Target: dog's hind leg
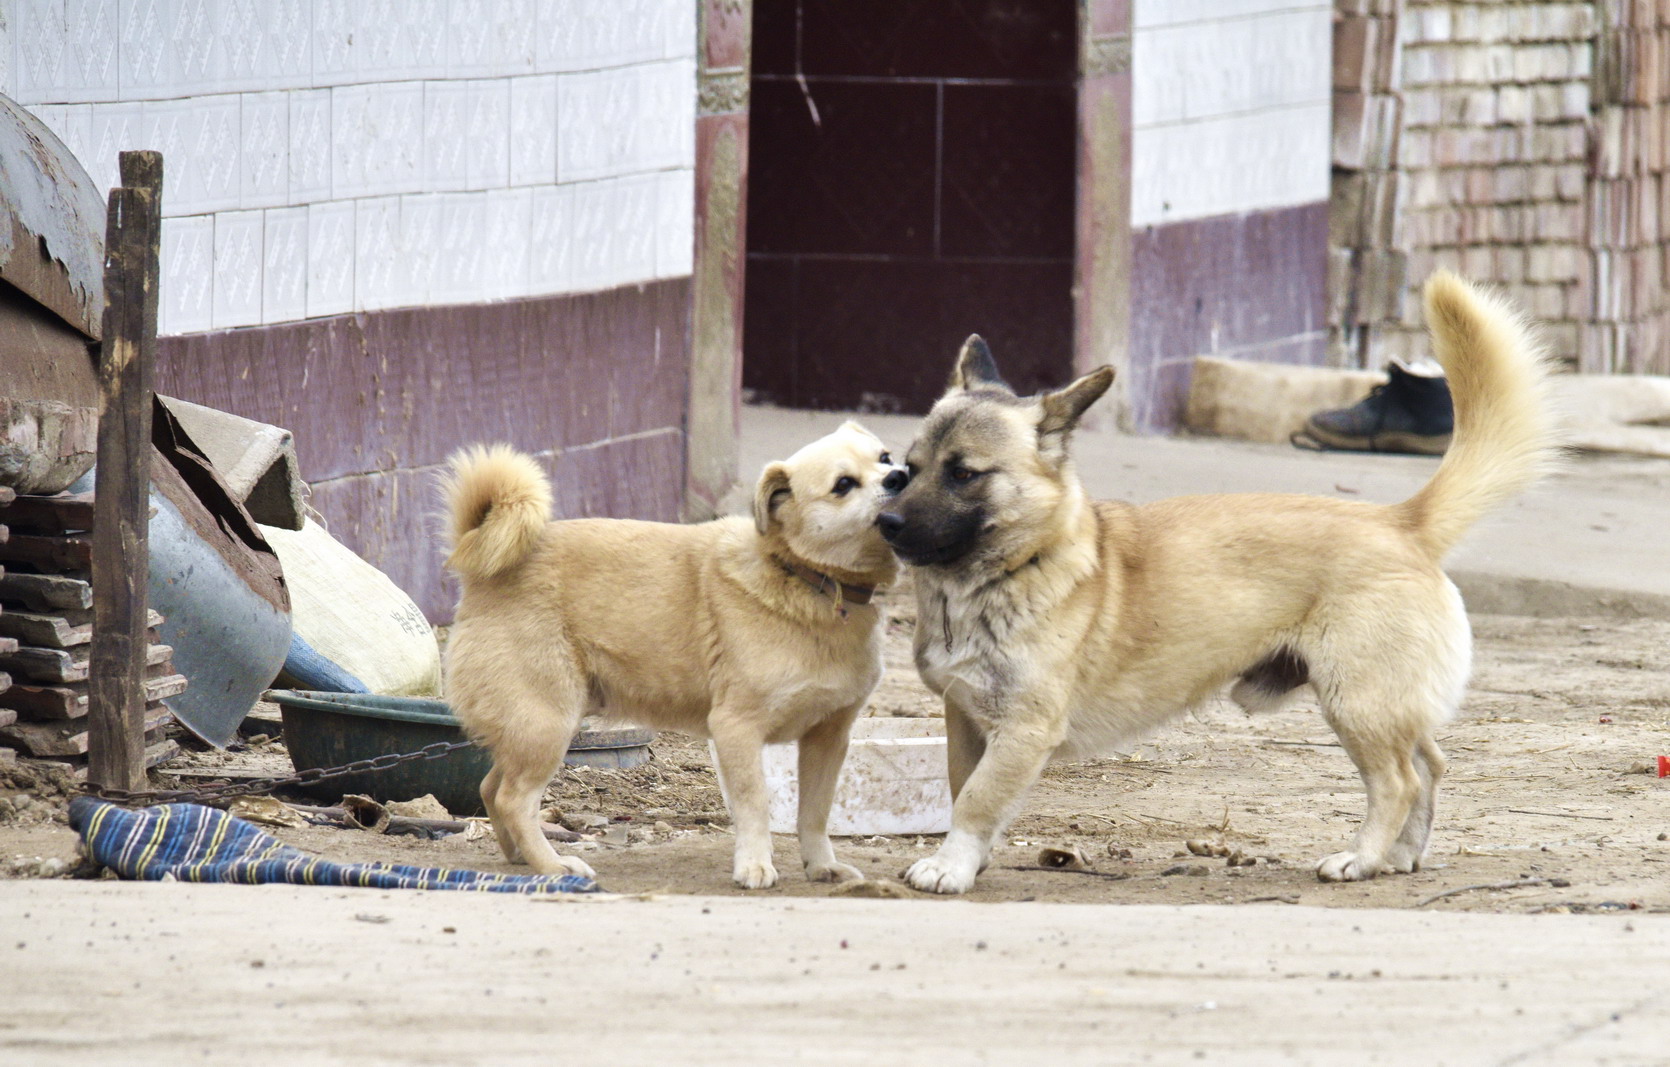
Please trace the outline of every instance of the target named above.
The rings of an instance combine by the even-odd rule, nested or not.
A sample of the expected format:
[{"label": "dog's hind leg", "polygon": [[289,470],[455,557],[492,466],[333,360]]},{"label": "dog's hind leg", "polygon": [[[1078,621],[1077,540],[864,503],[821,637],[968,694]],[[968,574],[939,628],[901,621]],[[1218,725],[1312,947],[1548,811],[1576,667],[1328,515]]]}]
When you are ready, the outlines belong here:
[{"label": "dog's hind leg", "polygon": [[1395,841],[1411,817],[1421,793],[1421,782],[1412,758],[1412,743],[1399,736],[1385,736],[1386,723],[1363,724],[1357,712],[1328,709],[1328,716],[1345,749],[1358,770],[1367,794],[1366,815],[1354,838],[1351,849],[1324,857],[1317,865],[1317,874],[1322,881],[1356,881],[1370,879],[1389,870],[1388,857]]},{"label": "dog's hind leg", "polygon": [[500,817],[496,810],[498,789],[502,778],[502,774],[496,763],[480,783],[479,791],[486,813],[502,852],[509,862],[519,863],[524,861],[514,841],[510,835],[506,821]]},{"label": "dog's hind leg", "polygon": [[[496,734],[489,741],[495,764],[481,785],[482,797],[501,847],[509,860],[526,862],[541,874],[575,874],[593,878],[595,872],[581,859],[557,854],[539,825],[540,802],[545,789],[560,766],[579,723],[582,701],[554,701],[537,699],[537,711],[515,717],[515,727]],[[524,692],[521,698],[534,704],[535,698]]]},{"label": "dog's hind leg", "polygon": [[861,871],[836,859],[828,833],[828,821],[839,776],[846,755],[851,727],[860,707],[855,705],[830,716],[812,727],[798,741],[799,792],[797,829],[804,870],[809,881],[844,881],[864,878]]},{"label": "dog's hind leg", "polygon": [[1405,825],[1386,857],[1386,863],[1393,871],[1404,873],[1418,871],[1429,840],[1435,816],[1438,783],[1444,773],[1446,762],[1436,743],[1429,738],[1423,738],[1415,744],[1414,765],[1420,780],[1420,790]]}]

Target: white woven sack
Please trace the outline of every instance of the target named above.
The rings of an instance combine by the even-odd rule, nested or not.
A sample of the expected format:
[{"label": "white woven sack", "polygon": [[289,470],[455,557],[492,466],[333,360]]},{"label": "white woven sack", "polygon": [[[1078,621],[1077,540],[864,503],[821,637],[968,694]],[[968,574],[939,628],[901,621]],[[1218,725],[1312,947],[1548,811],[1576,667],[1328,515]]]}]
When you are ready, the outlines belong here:
[{"label": "white woven sack", "polygon": [[315,650],[378,694],[435,697],[441,689],[441,663],[434,631],[412,599],[383,573],[337,541],[310,518],[299,532],[266,526],[259,527],[280,560],[291,598],[293,630]]}]

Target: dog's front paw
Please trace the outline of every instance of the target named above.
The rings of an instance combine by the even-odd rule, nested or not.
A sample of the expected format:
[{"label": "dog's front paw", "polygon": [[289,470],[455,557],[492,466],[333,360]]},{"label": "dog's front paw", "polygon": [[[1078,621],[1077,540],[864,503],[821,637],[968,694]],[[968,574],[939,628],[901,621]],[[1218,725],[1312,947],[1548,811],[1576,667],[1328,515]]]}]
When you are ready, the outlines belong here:
[{"label": "dog's front paw", "polygon": [[1384,863],[1370,860],[1353,852],[1340,852],[1328,856],[1319,861],[1316,870],[1319,880],[1327,882],[1366,881],[1390,870]]},{"label": "dog's front paw", "polygon": [[595,870],[578,857],[559,855],[555,856],[560,869],[551,873],[575,875],[592,879],[596,878]]},{"label": "dog's front paw", "polygon": [[778,880],[778,874],[772,862],[768,860],[754,861],[743,861],[739,860],[733,868],[733,881],[740,887],[747,889],[767,889],[775,886]]},{"label": "dog's front paw", "polygon": [[826,863],[807,866],[805,872],[808,880],[814,882],[844,882],[864,879],[864,874],[856,868],[848,864],[837,861],[830,861]]},{"label": "dog's front paw", "polygon": [[553,851],[546,857],[537,857],[529,863],[539,875],[560,876],[572,875],[595,879],[595,872],[588,864],[576,857],[558,854]]},{"label": "dog's front paw", "polygon": [[937,854],[917,861],[902,874],[908,884],[919,890],[942,894],[963,894],[973,886],[978,866],[953,862]]},{"label": "dog's front paw", "polygon": [[1418,851],[1395,843],[1388,851],[1385,862],[1386,873],[1413,873],[1421,870],[1424,849]]}]

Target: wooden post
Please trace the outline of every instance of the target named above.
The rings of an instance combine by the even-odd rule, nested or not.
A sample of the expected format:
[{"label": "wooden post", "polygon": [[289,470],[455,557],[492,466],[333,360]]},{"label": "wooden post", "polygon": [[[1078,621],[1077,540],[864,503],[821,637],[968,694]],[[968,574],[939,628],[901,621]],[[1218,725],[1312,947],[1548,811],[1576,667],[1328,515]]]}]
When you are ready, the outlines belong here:
[{"label": "wooden post", "polygon": [[120,154],[121,187],[109,193],[104,279],[105,305],[99,369],[101,412],[98,430],[92,557],[93,630],[89,674],[88,774],[94,786],[131,790],[144,789],[144,674],[147,645],[148,535],[153,367],[158,305],[162,156],[156,151],[127,151]]}]

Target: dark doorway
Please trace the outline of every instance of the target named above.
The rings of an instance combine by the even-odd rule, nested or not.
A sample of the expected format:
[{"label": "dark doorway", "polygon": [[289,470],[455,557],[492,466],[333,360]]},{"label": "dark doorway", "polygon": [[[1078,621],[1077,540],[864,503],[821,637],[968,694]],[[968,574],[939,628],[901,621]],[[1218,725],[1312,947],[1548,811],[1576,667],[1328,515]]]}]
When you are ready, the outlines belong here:
[{"label": "dark doorway", "polygon": [[985,334],[1012,385],[1025,392],[1066,380],[1072,369],[1078,7],[1076,0],[755,0],[750,121],[743,384],[759,399],[793,406],[921,412],[940,394],[957,347],[970,332]]}]

